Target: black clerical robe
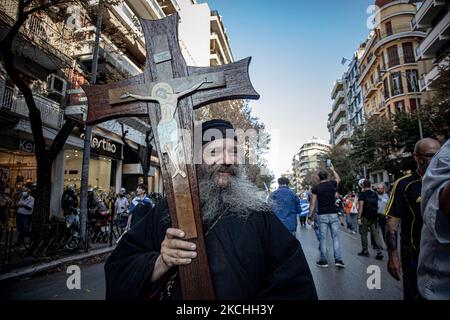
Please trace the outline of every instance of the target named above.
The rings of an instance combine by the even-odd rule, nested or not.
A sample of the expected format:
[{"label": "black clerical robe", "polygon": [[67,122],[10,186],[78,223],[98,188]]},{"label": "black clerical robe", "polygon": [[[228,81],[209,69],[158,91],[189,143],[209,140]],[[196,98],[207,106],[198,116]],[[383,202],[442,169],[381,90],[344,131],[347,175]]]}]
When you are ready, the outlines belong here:
[{"label": "black clerical robe", "polygon": [[[206,234],[206,244],[211,274],[217,299],[290,299],[318,299],[312,276],[300,244],[271,212],[252,212],[246,219],[230,213],[225,215],[208,232],[208,225],[204,226]],[[167,202],[162,200],[150,213],[123,236],[118,245],[105,264],[106,288],[106,299],[181,299],[181,294],[176,267],[172,268],[162,279],[155,283],[149,283],[155,262],[160,252],[160,246],[164,238],[166,229],[170,226]]]}]

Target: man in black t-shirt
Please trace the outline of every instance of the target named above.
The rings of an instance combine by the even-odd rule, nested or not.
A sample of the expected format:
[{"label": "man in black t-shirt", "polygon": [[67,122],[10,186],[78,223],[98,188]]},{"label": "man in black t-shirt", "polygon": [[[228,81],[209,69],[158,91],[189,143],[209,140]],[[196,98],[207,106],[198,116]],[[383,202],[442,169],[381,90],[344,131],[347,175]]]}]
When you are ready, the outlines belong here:
[{"label": "man in black t-shirt", "polygon": [[369,180],[365,179],[362,184],[362,192],[358,196],[358,217],[359,231],[361,235],[362,251],[357,255],[362,256],[369,257],[368,246],[368,233],[370,232],[374,240],[377,251],[376,259],[381,260],[383,259],[383,255],[381,251],[382,245],[377,226],[378,200],[378,196],[375,192],[371,190],[371,183]]},{"label": "man in black t-shirt", "polygon": [[310,224],[313,218],[317,199],[320,242],[320,259],[316,264],[320,267],[328,267],[328,258],[327,243],[328,229],[330,229],[333,242],[333,248],[335,261],[335,265],[341,269],[345,266],[342,260],[339,237],[339,222],[338,215],[335,203],[336,199],[337,186],[341,179],[332,166],[330,166],[336,181],[332,181],[328,180],[328,173],[325,171],[320,171],[318,175],[321,182],[312,189],[312,200],[310,203],[310,212],[308,220]]},{"label": "man in black t-shirt", "polygon": [[[423,224],[421,212],[421,203],[422,179],[432,158],[440,150],[440,144],[437,140],[429,138],[424,138],[416,143],[413,155],[417,166],[416,170],[398,179],[394,184],[390,198],[385,209],[385,213],[388,217],[385,236],[387,248],[389,256],[388,263],[388,272],[398,281],[403,280],[403,284],[404,300],[415,300],[420,299],[420,295],[417,285],[417,275],[418,259],[420,251],[420,243]],[[397,249],[398,243],[397,232],[398,234],[398,226],[401,222],[400,243],[400,257]]]}]

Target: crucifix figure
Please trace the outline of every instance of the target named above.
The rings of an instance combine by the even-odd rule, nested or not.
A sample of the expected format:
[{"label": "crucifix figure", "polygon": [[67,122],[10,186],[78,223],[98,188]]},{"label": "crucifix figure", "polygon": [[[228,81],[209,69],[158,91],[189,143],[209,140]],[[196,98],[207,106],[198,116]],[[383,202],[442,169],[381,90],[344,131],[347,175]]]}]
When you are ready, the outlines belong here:
[{"label": "crucifix figure", "polygon": [[186,234],[185,238],[196,243],[198,255],[196,259],[189,265],[179,267],[179,273],[183,299],[211,299],[215,297],[207,258],[200,212],[200,203],[196,170],[190,148],[193,144],[193,135],[189,138],[181,138],[179,132],[193,132],[194,116],[194,109],[216,102],[235,99],[258,99],[259,95],[253,88],[248,75],[250,57],[231,64],[211,67],[197,67],[187,66],[180,49],[178,38],[178,13],[160,20],[140,20],[145,37],[147,56],[144,73],[119,82],[103,85],[83,87],[88,98],[88,107],[87,124],[91,125],[115,118],[126,117],[149,117],[159,157],[167,202],[173,227],[184,230]]},{"label": "crucifix figure", "polygon": [[198,89],[203,84],[208,82],[207,78],[206,78],[197,84],[179,93],[174,93],[174,91],[170,84],[163,82],[155,84],[153,88],[150,96],[146,96],[134,94],[127,92],[121,95],[121,99],[133,98],[137,100],[148,101],[155,101],[159,103],[161,110],[161,118],[157,127],[157,132],[159,137],[159,141],[163,154],[167,154],[170,162],[174,169],[172,176],[173,179],[179,174],[182,178],[186,178],[186,173],[180,169],[180,165],[184,160],[183,154],[180,149],[180,135],[178,121],[176,114],[178,107],[178,99]]}]

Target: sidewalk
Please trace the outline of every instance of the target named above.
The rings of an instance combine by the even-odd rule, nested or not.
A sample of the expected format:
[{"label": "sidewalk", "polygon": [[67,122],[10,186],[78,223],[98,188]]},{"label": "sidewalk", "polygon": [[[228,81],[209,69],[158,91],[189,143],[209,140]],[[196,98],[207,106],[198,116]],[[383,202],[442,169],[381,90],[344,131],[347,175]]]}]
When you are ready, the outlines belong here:
[{"label": "sidewalk", "polygon": [[64,257],[47,263],[41,263],[32,265],[25,267],[12,270],[6,273],[0,275],[0,283],[3,281],[11,280],[30,276],[36,273],[42,272],[48,270],[53,269],[64,264],[71,263],[82,260],[109,253],[115,249],[115,244],[111,247],[105,247],[97,249],[92,250],[87,253],[83,253]]}]

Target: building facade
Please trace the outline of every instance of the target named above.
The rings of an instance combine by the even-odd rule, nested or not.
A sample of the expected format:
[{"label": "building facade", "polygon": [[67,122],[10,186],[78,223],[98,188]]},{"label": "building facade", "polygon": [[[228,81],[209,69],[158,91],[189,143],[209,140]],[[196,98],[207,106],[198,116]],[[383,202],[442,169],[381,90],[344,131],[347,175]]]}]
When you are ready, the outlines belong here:
[{"label": "building facade", "polygon": [[349,112],[347,104],[345,85],[345,78],[343,77],[335,82],[331,93],[332,105],[332,110],[328,117],[328,121],[327,126],[330,133],[330,142],[332,146],[347,146],[349,139]]},{"label": "building facade", "polygon": [[449,67],[450,43],[450,1],[439,1],[427,0],[422,2],[411,24],[414,31],[421,31],[427,34],[416,50],[416,60],[425,62],[420,69],[420,74],[419,85],[421,92],[433,91],[433,82],[439,78],[439,70]]},{"label": "building facade", "polygon": [[309,172],[319,168],[320,167],[325,167],[326,155],[330,150],[331,146],[325,141],[314,136],[312,139],[303,144],[298,153],[294,155],[292,164],[293,168],[292,170],[295,180],[294,186],[299,193],[302,188],[302,184],[303,180],[308,173]]},{"label": "building facade", "polygon": [[[81,86],[88,82],[92,62],[95,28],[85,8],[72,6],[69,21],[58,21],[43,13],[35,14],[28,19],[14,44],[16,69],[30,81],[36,103],[41,112],[44,136],[49,146],[68,116],[79,121],[53,165],[51,210],[50,215],[61,216],[61,198],[64,188],[71,184],[80,188],[84,132],[83,121],[87,108],[87,101]],[[216,12],[212,13],[206,3],[199,4],[194,0],[154,0],[121,1],[118,5],[107,6],[103,20],[103,32],[100,39],[100,45],[97,84],[117,81],[143,72],[146,56],[143,34],[137,18],[159,19],[176,12],[180,15],[179,35],[182,52],[188,65],[207,66],[212,64],[212,43],[220,42],[221,46],[215,44],[218,50],[222,50],[223,62],[228,63],[232,58],[226,34],[220,32],[224,27]],[[139,162],[138,149],[146,145],[145,136],[150,127],[146,119],[122,118],[101,123],[93,127],[89,175],[89,184],[100,191],[117,192],[123,186],[130,192],[141,182],[148,183],[149,191],[164,192],[156,150],[151,154],[151,166],[148,178],[142,180],[142,168]],[[25,100],[1,66],[0,73],[0,167],[9,195],[16,194],[23,185],[36,182],[36,161],[34,155],[34,144]],[[0,36],[5,35],[17,17],[18,0],[0,0]],[[107,30],[113,30],[113,37]]]},{"label": "building facade", "polygon": [[348,107],[348,118],[349,122],[348,129],[348,133],[351,138],[355,129],[356,128],[364,125],[365,121],[364,108],[362,92],[359,82],[360,75],[359,68],[359,62],[364,53],[365,49],[365,43],[362,43],[354,54],[347,70],[344,75],[344,86],[346,99],[346,103]]},{"label": "building facade", "polygon": [[395,1],[379,0],[375,2],[379,9],[376,18],[376,25],[369,36],[364,53],[359,64],[360,72],[360,78],[359,83],[362,89],[366,117],[379,116],[390,118],[397,112],[415,112],[420,104],[421,95],[418,82],[419,68],[415,53],[420,43],[425,38],[425,33],[411,29],[411,21],[417,12],[416,5],[406,0]]}]

